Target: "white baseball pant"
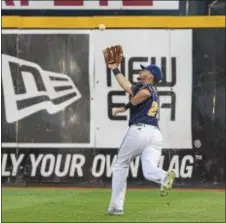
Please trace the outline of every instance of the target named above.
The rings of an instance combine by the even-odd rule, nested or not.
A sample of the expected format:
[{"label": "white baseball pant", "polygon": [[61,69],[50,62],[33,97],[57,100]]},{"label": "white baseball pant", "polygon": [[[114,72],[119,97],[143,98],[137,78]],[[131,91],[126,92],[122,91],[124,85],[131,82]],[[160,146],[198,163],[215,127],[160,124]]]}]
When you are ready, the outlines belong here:
[{"label": "white baseball pant", "polygon": [[143,174],[146,179],[150,181],[156,182],[158,184],[162,185],[166,176],[166,172],[160,168],[158,166],[161,156],[163,143],[163,139],[162,135],[160,131],[157,127],[149,125],[145,125],[139,126],[134,125],[129,128],[128,132],[125,137],[119,150],[117,160],[113,167],[112,186],[112,191],[111,200],[109,205],[109,209],[114,208],[119,210],[123,210],[126,191],[127,185],[127,179],[130,162],[137,156],[141,155],[141,159]]}]

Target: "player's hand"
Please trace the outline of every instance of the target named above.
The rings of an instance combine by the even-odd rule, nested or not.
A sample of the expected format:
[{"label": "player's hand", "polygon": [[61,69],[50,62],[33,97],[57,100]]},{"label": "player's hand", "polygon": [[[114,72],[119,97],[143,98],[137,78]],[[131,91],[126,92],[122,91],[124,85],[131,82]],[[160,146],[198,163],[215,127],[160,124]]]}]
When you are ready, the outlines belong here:
[{"label": "player's hand", "polygon": [[118,107],[120,108],[114,108],[113,111],[113,116],[115,116],[119,113],[124,112],[127,110],[123,107]]},{"label": "player's hand", "polygon": [[119,66],[115,63],[113,64],[108,64],[108,68],[111,70],[113,70]]}]

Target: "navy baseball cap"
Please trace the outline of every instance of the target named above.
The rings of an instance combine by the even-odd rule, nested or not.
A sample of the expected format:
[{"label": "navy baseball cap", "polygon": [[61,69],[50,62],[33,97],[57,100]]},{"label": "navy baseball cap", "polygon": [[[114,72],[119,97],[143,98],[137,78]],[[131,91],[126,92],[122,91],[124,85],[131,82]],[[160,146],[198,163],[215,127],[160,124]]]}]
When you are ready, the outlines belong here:
[{"label": "navy baseball cap", "polygon": [[162,74],[161,70],[158,66],[154,65],[149,65],[145,67],[146,66],[141,65],[140,66],[142,70],[146,70],[150,71],[153,75],[155,79],[155,82],[158,83],[162,80]]}]

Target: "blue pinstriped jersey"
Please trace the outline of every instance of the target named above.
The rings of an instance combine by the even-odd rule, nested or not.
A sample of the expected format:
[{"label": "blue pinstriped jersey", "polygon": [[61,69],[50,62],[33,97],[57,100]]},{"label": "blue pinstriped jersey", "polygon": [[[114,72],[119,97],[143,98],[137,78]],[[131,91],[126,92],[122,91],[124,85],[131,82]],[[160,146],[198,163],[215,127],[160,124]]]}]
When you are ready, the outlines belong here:
[{"label": "blue pinstriped jersey", "polygon": [[145,83],[136,83],[136,84],[132,86],[133,97],[134,96],[138,93],[138,91],[145,88],[149,90],[151,94],[151,96],[141,103],[137,105],[132,108],[131,109],[130,115],[129,126],[132,125],[140,123],[145,124],[153,125],[154,126],[158,126],[158,122],[159,104],[159,99],[157,90],[153,85]]}]

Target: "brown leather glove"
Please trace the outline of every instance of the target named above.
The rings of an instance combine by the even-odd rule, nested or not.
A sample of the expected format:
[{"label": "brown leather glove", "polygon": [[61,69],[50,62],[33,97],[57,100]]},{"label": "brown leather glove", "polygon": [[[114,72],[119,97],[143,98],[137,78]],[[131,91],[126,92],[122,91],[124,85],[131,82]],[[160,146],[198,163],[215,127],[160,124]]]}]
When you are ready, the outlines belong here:
[{"label": "brown leather glove", "polygon": [[112,46],[104,49],[103,52],[104,57],[106,65],[107,64],[115,64],[119,65],[121,63],[123,55],[123,50],[121,45],[114,45],[116,46]]}]

